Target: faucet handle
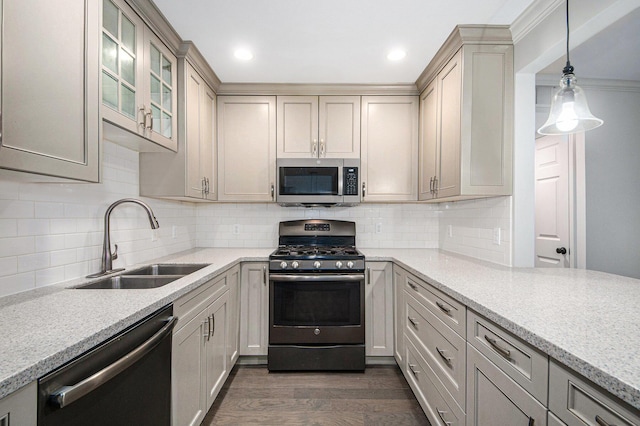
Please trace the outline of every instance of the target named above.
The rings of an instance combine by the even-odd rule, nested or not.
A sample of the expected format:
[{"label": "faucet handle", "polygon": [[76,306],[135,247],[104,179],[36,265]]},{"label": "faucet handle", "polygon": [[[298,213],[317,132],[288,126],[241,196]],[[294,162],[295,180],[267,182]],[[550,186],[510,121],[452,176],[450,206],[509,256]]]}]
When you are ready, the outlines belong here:
[{"label": "faucet handle", "polygon": [[114,244],[115,249],[113,253],[111,254],[112,260],[114,260],[118,258],[117,252],[118,250],[118,248],[117,244]]}]

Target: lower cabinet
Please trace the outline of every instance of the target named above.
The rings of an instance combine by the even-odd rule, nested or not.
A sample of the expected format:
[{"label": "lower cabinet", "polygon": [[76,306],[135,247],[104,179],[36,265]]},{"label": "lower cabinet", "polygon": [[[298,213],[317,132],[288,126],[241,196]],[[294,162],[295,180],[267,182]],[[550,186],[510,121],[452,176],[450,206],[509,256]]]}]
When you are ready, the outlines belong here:
[{"label": "lower cabinet", "polygon": [[594,425],[603,426],[640,426],[640,411],[632,407],[559,364],[552,359],[549,369],[549,408],[558,418],[555,423],[550,422],[551,426],[558,424],[572,426]]},{"label": "lower cabinet", "polygon": [[33,425],[37,424],[37,381],[35,381],[13,393],[1,399],[0,400],[0,426],[10,426]]},{"label": "lower cabinet", "polygon": [[[234,319],[234,296],[237,300],[237,283],[233,280],[239,275],[237,266],[174,302],[174,312],[178,317],[178,326],[173,336],[172,349],[172,422],[173,426],[199,425],[216,398],[233,365],[232,359],[233,341],[238,334]],[[193,307],[193,300],[201,302]],[[182,307],[186,307],[185,311],[181,312]]]},{"label": "lower cabinet", "polygon": [[471,345],[467,343],[467,426],[490,426],[501,425],[520,426],[545,425],[547,420],[547,409],[514,381],[506,374]]},{"label": "lower cabinet", "polygon": [[268,309],[269,295],[268,262],[249,262],[242,264],[240,277],[241,281],[240,290],[240,355],[259,356],[266,356],[268,351],[268,332],[269,314]]},{"label": "lower cabinet", "polygon": [[392,262],[366,262],[365,290],[365,343],[367,356],[394,356],[393,306],[393,275]]}]

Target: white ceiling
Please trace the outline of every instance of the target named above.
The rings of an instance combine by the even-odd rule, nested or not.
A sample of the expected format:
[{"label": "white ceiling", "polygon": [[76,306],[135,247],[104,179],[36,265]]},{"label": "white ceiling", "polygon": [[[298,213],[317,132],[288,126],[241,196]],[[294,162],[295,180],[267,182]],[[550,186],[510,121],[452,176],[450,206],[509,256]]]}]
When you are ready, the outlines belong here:
[{"label": "white ceiling", "polygon": [[[533,0],[333,0],[153,0],[183,39],[193,41],[223,83],[397,84],[414,83],[456,24],[510,24],[531,4]],[[398,62],[388,62],[386,54],[397,46],[407,50],[407,58]],[[254,54],[254,60],[244,62],[235,59],[232,52],[239,47],[249,48]]]},{"label": "white ceiling", "polygon": [[[575,69],[575,73],[578,80],[585,78],[619,80],[640,81],[640,8],[638,8],[580,45],[570,50],[570,60]],[[566,62],[566,56],[563,56],[541,72],[541,74],[557,74],[559,82]]]}]

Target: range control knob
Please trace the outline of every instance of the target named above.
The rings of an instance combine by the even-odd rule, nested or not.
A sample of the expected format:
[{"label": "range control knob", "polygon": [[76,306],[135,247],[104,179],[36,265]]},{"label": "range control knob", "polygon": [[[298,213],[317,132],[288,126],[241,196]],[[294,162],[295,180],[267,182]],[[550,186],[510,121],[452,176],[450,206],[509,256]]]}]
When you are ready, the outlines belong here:
[{"label": "range control knob", "polygon": [[320,261],[316,261],[313,263],[313,267],[316,269],[319,269],[321,265],[321,262]]},{"label": "range control knob", "polygon": [[314,330],[314,334],[317,335],[319,335],[321,331],[319,330],[321,329],[317,328]]},{"label": "range control knob", "polygon": [[354,263],[352,261],[348,261],[347,264],[347,268],[352,269],[354,267]]},{"label": "range control knob", "polygon": [[343,267],[343,263],[341,261],[337,261],[335,265],[337,269],[341,269]]},{"label": "range control knob", "polygon": [[286,261],[282,261],[280,264],[280,266],[282,269],[286,269],[288,265]]},{"label": "range control knob", "polygon": [[293,261],[291,265],[291,266],[293,269],[297,269],[299,267],[299,263],[297,261]]}]

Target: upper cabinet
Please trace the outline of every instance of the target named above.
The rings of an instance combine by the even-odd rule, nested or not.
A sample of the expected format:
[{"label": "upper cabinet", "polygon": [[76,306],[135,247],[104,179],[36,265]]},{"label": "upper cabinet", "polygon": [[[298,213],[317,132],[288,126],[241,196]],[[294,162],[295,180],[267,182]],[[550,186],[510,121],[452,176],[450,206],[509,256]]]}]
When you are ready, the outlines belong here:
[{"label": "upper cabinet", "polygon": [[418,166],[418,113],[419,105],[417,96],[362,96],[361,182],[362,202],[398,201],[417,201]]},{"label": "upper cabinet", "polygon": [[162,151],[167,149],[177,151],[177,58],[131,8],[123,0],[103,0],[101,46],[102,67],[100,75],[101,87],[102,113],[105,123],[104,130],[106,139],[139,151]]},{"label": "upper cabinet", "polygon": [[505,26],[458,26],[450,36],[418,80],[417,85],[423,91],[420,100],[420,148],[419,199],[445,201],[504,195],[510,195],[512,190],[513,98],[513,49],[510,30]]},{"label": "upper cabinet", "polygon": [[184,42],[178,60],[178,103],[177,107],[178,119],[178,152],[154,153],[144,152],[140,154],[140,195],[152,197],[176,199],[186,201],[211,201],[216,199],[217,192],[216,177],[215,120],[216,94],[207,82],[218,79],[191,42]]},{"label": "upper cabinet", "polygon": [[218,96],[217,103],[218,185],[218,201],[237,201],[254,202],[275,201],[276,141],[276,98],[272,96]]},{"label": "upper cabinet", "polygon": [[277,158],[358,158],[360,154],[360,96],[277,96]]},{"label": "upper cabinet", "polygon": [[1,127],[0,168],[30,173],[24,176],[31,180],[40,180],[41,175],[93,182],[99,181],[100,130],[99,89],[97,76],[99,72],[99,20],[100,15],[99,2],[64,0],[49,2],[23,0],[19,1],[4,1],[2,5],[1,58]]}]

